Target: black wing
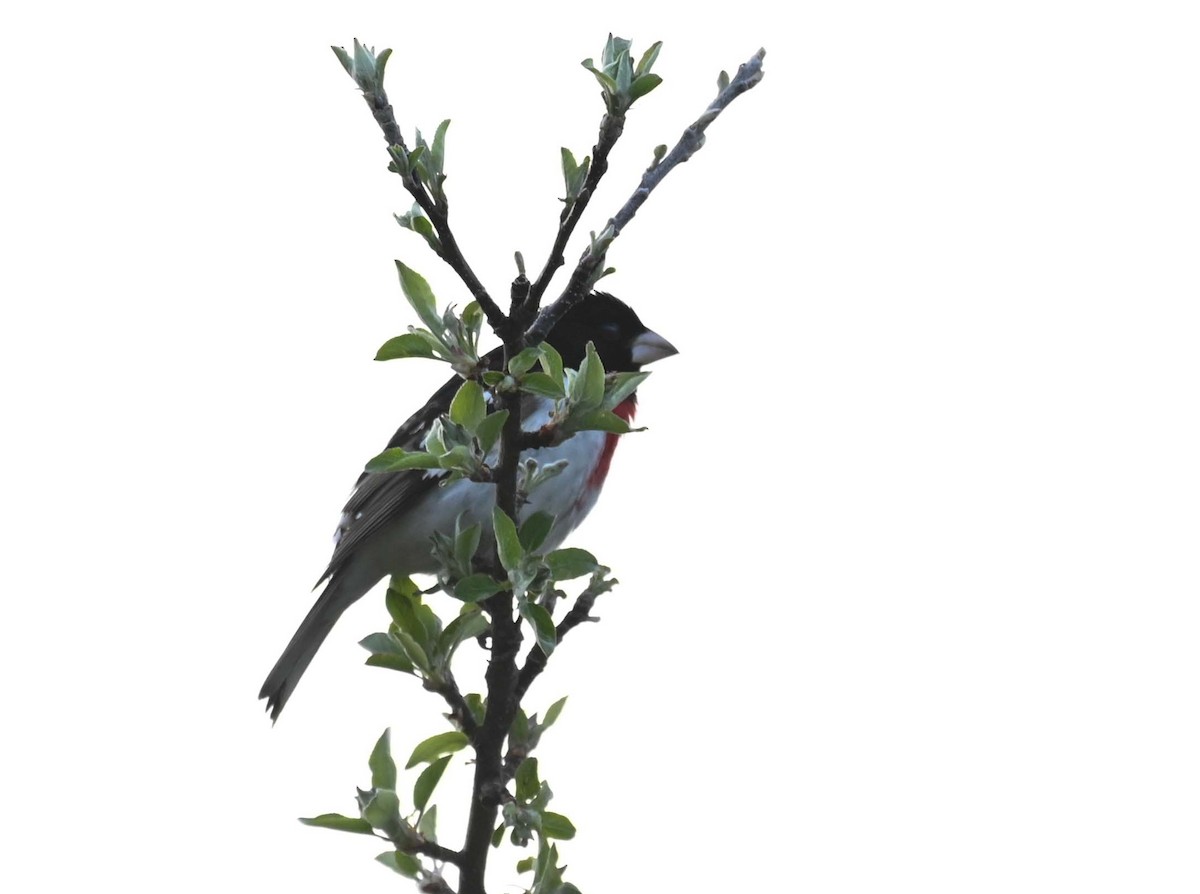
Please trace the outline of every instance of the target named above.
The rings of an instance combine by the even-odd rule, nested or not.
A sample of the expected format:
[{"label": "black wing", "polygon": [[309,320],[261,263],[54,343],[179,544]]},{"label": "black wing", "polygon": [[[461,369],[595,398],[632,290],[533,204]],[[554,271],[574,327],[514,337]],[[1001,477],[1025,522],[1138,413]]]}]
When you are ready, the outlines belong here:
[{"label": "black wing", "polygon": [[[344,509],[337,542],[329,564],[317,585],[336,573],[360,545],[432,490],[446,474],[422,470],[405,470],[394,472],[377,473],[364,471],[356,481],[355,489]],[[400,448],[410,451],[419,450],[433,421],[449,410],[450,403],[464,380],[456,374],[436,391],[423,407],[402,424],[387,444],[388,448]],[[502,351],[498,348],[481,359],[488,368],[498,368],[502,362]]]}]

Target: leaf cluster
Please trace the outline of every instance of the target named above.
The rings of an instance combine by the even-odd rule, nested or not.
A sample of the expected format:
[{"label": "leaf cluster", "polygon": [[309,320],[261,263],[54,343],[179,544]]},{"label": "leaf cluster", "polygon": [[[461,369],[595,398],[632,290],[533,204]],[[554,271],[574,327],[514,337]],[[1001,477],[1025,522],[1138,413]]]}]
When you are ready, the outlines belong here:
[{"label": "leaf cluster", "polygon": [[602,96],[610,114],[623,115],[635,101],[655,89],[663,81],[660,76],[651,72],[662,46],[662,41],[656,42],[644,52],[636,66],[632,65],[630,53],[633,42],[610,34],[601,57],[601,63],[598,68],[591,57],[582,61],[581,65],[593,74],[602,87]]},{"label": "leaf cluster", "polygon": [[387,341],[376,354],[376,361],[416,357],[442,360],[450,364],[457,373],[465,377],[476,373],[479,367],[478,342],[483,320],[482,312],[477,302],[470,302],[459,316],[450,305],[439,315],[436,298],[426,279],[397,259],[396,263],[403,293],[425,327],[408,326],[408,332]]}]

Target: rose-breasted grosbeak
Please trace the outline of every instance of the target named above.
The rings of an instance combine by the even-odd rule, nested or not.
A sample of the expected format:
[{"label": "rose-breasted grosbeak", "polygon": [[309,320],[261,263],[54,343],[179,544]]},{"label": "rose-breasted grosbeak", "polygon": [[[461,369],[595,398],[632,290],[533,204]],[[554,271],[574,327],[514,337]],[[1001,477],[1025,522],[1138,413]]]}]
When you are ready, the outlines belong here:
[{"label": "rose-breasted grosbeak", "polygon": [[[490,484],[461,479],[439,487],[448,473],[416,470],[361,474],[339,524],[332,559],[318,584],[328,582],[263,684],[259,697],[267,700],[272,720],[276,719],[323,641],[343,612],[385,576],[435,572],[431,538],[434,532],[452,533],[460,516],[463,525],[480,524],[488,531],[496,493]],[[566,367],[579,367],[589,341],[593,342],[606,371],[637,371],[643,365],[677,353],[669,342],[643,325],[632,309],[611,295],[593,292],[568,312],[547,335],[547,340],[561,355]],[[525,506],[528,512],[545,511],[556,517],[555,525],[542,546],[547,551],[555,549],[595,505],[619,436],[598,431],[583,431],[556,446],[529,451],[542,464],[566,459],[566,470],[533,490]],[[462,380],[456,376],[436,391],[426,404],[399,428],[387,446],[419,451],[432,422],[447,411]],[[553,402],[526,394],[522,404],[524,429],[536,430],[546,422]],[[630,422],[636,406],[636,393],[614,408],[615,414]],[[499,368],[503,357],[498,349],[485,357],[490,368]]]}]

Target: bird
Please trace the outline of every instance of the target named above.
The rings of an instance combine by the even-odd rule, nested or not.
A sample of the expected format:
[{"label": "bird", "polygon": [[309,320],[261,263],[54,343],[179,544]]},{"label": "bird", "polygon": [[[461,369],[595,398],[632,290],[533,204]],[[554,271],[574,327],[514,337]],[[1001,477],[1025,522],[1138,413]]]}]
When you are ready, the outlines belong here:
[{"label": "bird", "polygon": [[[462,478],[447,482],[450,473],[414,469],[385,472],[364,471],[358,479],[336,529],[332,558],[316,586],[325,586],[267,677],[259,693],[274,723],[308,666],[343,612],[385,577],[436,572],[432,541],[433,533],[453,534],[456,521],[464,527],[477,523],[490,532],[495,493],[493,484]],[[560,353],[564,366],[578,368],[591,341],[606,372],[637,372],[645,365],[678,353],[670,342],[644,325],[630,306],[606,292],[591,292],[567,311],[546,335],[546,341]],[[609,470],[619,435],[598,431],[582,431],[556,445],[528,451],[541,465],[566,459],[566,469],[531,492],[523,508],[528,512],[545,511],[556,517],[542,550],[555,550],[594,507]],[[446,412],[463,379],[455,375],[395,432],[387,447],[419,451],[431,424]],[[522,402],[522,428],[533,432],[549,421],[553,400],[526,394]],[[629,422],[636,411],[636,390],[612,412]],[[482,358],[490,369],[503,365],[502,349],[496,349]]]}]

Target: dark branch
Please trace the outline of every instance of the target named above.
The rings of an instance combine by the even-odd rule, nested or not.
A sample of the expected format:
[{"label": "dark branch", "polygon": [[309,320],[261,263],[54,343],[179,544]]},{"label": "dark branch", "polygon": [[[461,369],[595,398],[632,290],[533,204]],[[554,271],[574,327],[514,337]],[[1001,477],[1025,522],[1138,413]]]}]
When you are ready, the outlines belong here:
[{"label": "dark branch", "polygon": [[[577,598],[576,602],[556,627],[556,639],[560,643],[567,633],[586,621],[592,620],[590,613],[598,596],[607,589],[594,589],[590,586]],[[549,658],[542,649],[535,645],[530,651],[517,679],[515,693],[517,704],[521,701],[531,684],[545,668]]]},{"label": "dark branch", "polygon": [[615,116],[606,113],[601,121],[597,142],[593,148],[592,159],[587,178],[576,199],[563,209],[560,219],[559,229],[549,256],[529,295],[529,308],[531,312],[538,310],[541,299],[555,273],[565,262],[563,253],[570,237],[573,233],[596,188],[608,167],[608,156],[622,133],[625,121],[624,115]]},{"label": "dark branch", "polygon": [[402,181],[429,218],[443,247],[438,254],[459,276],[480,306],[493,330],[502,337],[506,336],[508,320],[469,265],[459,248],[448,222],[448,204],[434,202],[422,184],[411,174],[402,175]]},{"label": "dark branch", "polygon": [[470,709],[467,704],[453,677],[447,671],[445,676],[435,682],[425,679],[424,684],[425,688],[442,696],[450,708],[450,718],[470,740],[474,741],[479,728]]},{"label": "dark branch", "polygon": [[488,699],[484,722],[475,741],[476,762],[472,790],[473,794],[462,855],[460,886],[462,894],[485,894],[484,876],[489,848],[505,783],[502,756],[503,743],[511,725],[517,702],[513,695],[517,676],[516,659],[521,643],[520,625],[513,613],[513,598],[510,590],[489,599],[493,622],[491,658],[485,677],[487,685]]},{"label": "dark branch", "polygon": [[697,120],[687,128],[673,149],[664,157],[646,170],[638,187],[626,202],[610,220],[596,242],[585,250],[565,289],[555,302],[542,310],[526,334],[526,344],[538,344],[553,327],[587,292],[593,277],[603,262],[608,247],[620,234],[652,192],[671,170],[689,159],[704,145],[704,131],[734,99],[756,85],[763,78],[762,63],[766,50],[761,50],[739,68],[737,74]]},{"label": "dark branch", "polygon": [[406,843],[398,849],[408,853],[424,855],[439,861],[462,867],[463,855],[459,852],[422,838],[419,843]]},{"label": "dark branch", "polygon": [[[504,590],[483,603],[492,618],[492,639],[489,664],[485,676],[488,697],[484,721],[473,740],[476,757],[472,799],[464,848],[460,884],[461,894],[485,894],[484,875],[491,838],[505,785],[502,748],[520,700],[514,696],[517,679],[517,659],[522,639],[519,620],[514,614],[514,598],[511,590]],[[497,506],[511,518],[516,519],[516,480],[521,448],[521,394],[515,393],[499,395],[499,408],[510,411],[500,438],[500,454],[495,472]],[[519,330],[505,339],[505,364],[521,350],[522,334]],[[496,558],[492,572],[502,578],[506,573]]]},{"label": "dark branch", "polygon": [[[402,183],[429,218],[441,243],[440,257],[457,273],[481,308],[493,329],[502,336],[507,327],[507,318],[470,267],[458,246],[448,222],[448,205],[447,201],[435,202],[426,189],[411,173],[401,173]],[[389,146],[398,146],[407,152],[393,109],[381,84],[370,90],[364,89],[363,95]]]}]

